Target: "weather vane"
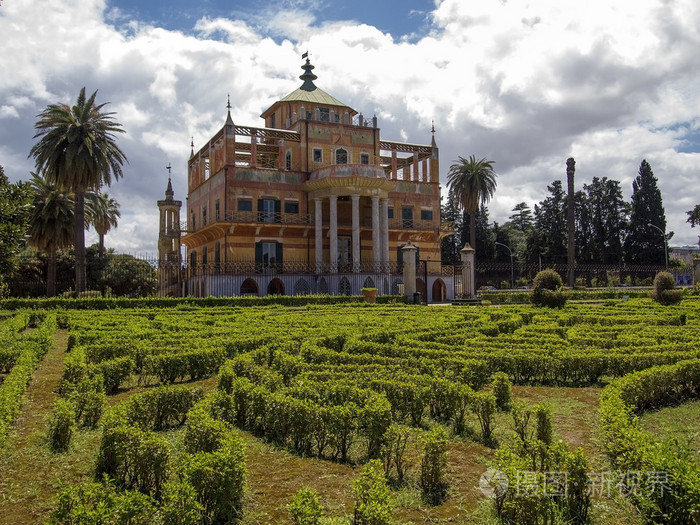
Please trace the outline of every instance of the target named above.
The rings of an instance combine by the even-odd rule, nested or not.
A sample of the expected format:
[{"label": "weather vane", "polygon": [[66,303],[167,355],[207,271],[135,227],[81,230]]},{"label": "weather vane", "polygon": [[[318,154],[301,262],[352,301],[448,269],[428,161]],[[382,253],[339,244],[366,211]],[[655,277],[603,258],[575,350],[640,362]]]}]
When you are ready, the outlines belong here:
[{"label": "weather vane", "polygon": [[172,167],[170,161],[169,163],[166,167],[166,170],[167,168],[169,174],[169,178],[170,178],[171,172]]}]

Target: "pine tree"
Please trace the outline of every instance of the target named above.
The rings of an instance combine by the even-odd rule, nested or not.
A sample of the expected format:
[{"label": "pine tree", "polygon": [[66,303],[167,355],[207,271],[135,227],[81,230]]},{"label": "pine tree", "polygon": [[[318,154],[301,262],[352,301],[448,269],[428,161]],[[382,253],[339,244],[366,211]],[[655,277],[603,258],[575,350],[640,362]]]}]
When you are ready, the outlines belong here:
[{"label": "pine tree", "polygon": [[627,229],[627,234],[624,243],[625,262],[633,264],[662,266],[665,262],[665,235],[667,241],[673,233],[666,234],[666,219],[660,191],[657,184],[657,180],[648,162],[644,159],[640,166],[638,175],[633,182],[630,217]]}]

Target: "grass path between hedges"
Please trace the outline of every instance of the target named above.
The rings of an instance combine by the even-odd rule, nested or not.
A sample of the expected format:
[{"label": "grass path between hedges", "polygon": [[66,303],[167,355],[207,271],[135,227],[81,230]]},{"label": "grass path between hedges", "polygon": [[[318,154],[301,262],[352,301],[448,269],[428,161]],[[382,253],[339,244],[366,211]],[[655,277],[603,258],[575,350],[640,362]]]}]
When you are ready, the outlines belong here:
[{"label": "grass path between hedges", "polygon": [[[54,342],[35,371],[25,394],[21,411],[14,423],[5,449],[0,455],[0,524],[26,524],[44,522],[58,476],[67,475],[71,465],[65,463],[63,458],[54,457],[46,444],[47,419],[55,399],[62,373],[68,333],[64,330],[57,330]],[[60,463],[62,472],[56,470]]]}]

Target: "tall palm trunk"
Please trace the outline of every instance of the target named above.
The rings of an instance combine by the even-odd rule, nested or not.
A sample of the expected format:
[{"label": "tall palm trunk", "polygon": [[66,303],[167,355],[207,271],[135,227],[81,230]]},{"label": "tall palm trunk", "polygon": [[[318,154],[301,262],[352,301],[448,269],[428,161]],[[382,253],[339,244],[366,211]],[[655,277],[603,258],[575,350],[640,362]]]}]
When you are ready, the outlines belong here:
[{"label": "tall palm trunk", "polygon": [[85,250],[85,190],[75,191],[75,215],[74,234],[75,256],[75,289],[77,293],[85,292],[86,286],[86,273]]},{"label": "tall palm trunk", "polygon": [[47,297],[54,297],[56,294],[56,268],[57,250],[55,245],[51,244],[48,251],[47,272]]},{"label": "tall palm trunk", "polygon": [[471,247],[476,250],[476,221],[475,216],[476,210],[469,210],[469,221],[470,243]]}]

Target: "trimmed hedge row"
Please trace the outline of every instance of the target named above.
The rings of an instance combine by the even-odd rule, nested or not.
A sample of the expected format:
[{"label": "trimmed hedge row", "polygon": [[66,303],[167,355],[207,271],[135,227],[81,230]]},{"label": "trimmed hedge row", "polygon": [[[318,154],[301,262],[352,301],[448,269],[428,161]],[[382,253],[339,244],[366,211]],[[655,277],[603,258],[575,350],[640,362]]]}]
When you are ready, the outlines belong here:
[{"label": "trimmed hedge row", "polygon": [[4,448],[6,438],[12,422],[19,411],[22,397],[31,379],[32,374],[52,343],[57,326],[55,316],[46,316],[38,328],[29,333],[18,333],[35,321],[31,319],[29,314],[21,313],[16,318],[4,322],[0,334],[0,345],[6,348],[11,348],[19,352],[16,360],[4,380],[0,385],[0,449]]},{"label": "trimmed hedge row", "polygon": [[682,457],[677,445],[667,442],[660,443],[640,427],[637,414],[646,409],[656,408],[700,396],[700,359],[681,361],[673,365],[655,367],[628,375],[617,380],[603,390],[600,402],[600,417],[603,436],[602,443],[616,468],[623,473],[638,472],[651,472],[663,474],[663,487],[656,487],[652,490],[630,486],[629,492],[646,518],[652,522],[700,525],[700,467],[692,461]]},{"label": "trimmed hedge row", "polygon": [[[104,298],[100,297],[66,298],[25,299],[16,298],[0,300],[0,309],[13,311],[22,309],[41,310],[68,309],[85,310],[96,310],[146,308],[170,308],[184,305],[194,307],[269,306],[267,305],[300,306],[312,304],[322,305],[341,304],[365,303],[364,296],[330,295],[299,295],[295,296],[273,295],[262,297],[213,297],[197,298],[193,297],[175,298],[170,297],[162,298]],[[376,299],[377,304],[408,303],[407,297],[400,295],[379,295]]]}]

